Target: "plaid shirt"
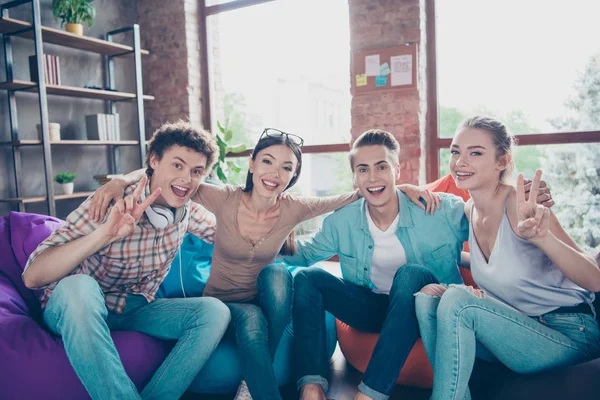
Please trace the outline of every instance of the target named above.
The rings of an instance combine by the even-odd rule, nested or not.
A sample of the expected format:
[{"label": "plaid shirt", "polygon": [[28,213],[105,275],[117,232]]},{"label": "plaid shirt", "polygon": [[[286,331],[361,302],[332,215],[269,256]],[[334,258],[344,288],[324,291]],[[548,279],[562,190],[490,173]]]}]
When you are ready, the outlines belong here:
[{"label": "plaid shirt", "polygon": [[[215,216],[193,201],[190,205],[190,215],[177,225],[171,225],[164,229],[157,229],[151,225],[144,213],[141,217],[134,231],[130,236],[114,242],[83,260],[69,275],[86,274],[94,278],[99,284],[104,294],[107,308],[111,311],[121,313],[125,306],[127,294],[142,294],[149,302],[153,301],[160,285],[170,270],[171,264],[187,231],[211,244],[214,238],[216,223]],[[94,231],[100,225],[88,217],[88,212],[92,195],[67,217],[66,224],[54,232],[44,241],[37,248],[29,257],[25,270],[30,266],[33,261],[48,248],[64,244],[78,239]],[[41,306],[45,307],[54,289],[57,285],[58,281],[37,289],[43,289],[40,296]],[[125,188],[125,196],[133,193],[137,183]],[[108,209],[105,218],[110,213]]]}]

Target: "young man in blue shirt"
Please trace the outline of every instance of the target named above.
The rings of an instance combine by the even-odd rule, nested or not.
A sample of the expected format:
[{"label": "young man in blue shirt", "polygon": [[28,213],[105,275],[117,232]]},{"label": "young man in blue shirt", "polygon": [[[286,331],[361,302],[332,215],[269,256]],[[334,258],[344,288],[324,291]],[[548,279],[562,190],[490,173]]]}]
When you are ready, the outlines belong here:
[{"label": "young man in blue shirt", "polygon": [[350,158],[354,181],[363,195],[362,199],[342,208],[325,218],[321,229],[309,242],[298,242],[298,253],[284,258],[290,265],[309,266],[339,254],[342,278],[335,277],[321,268],[313,267],[300,270],[295,277],[293,318],[295,337],[295,364],[301,400],[324,399],[328,388],[327,373],[329,365],[325,349],[325,311],[360,331],[381,333],[355,399],[386,400],[394,387],[396,380],[419,334],[413,294],[429,283],[463,283],[458,267],[464,242],[468,239],[469,231],[462,198],[448,194],[440,194],[440,209],[433,215],[428,215],[395,187],[400,174],[399,157],[399,144],[390,133],[380,130],[369,130],[361,135],[352,146]]}]

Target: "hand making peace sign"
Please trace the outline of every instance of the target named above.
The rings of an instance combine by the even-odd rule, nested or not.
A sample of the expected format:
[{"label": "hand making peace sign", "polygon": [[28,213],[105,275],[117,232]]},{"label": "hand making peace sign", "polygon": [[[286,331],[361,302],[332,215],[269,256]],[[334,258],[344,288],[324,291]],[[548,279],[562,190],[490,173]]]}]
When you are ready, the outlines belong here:
[{"label": "hand making peace sign", "polygon": [[141,195],[145,189],[148,177],[143,177],[132,195],[128,195],[123,199],[119,199],[112,208],[105,224],[108,234],[112,241],[122,239],[132,234],[143,212],[157,199],[161,192],[161,188],[158,188],[142,202],[138,203]]},{"label": "hand making peace sign", "polygon": [[550,213],[549,209],[541,205],[536,204],[542,172],[539,168],[534,175],[528,200],[525,200],[524,178],[522,174],[518,174],[516,193],[517,199],[518,235],[526,240],[533,241],[544,238],[547,234],[549,229]]}]

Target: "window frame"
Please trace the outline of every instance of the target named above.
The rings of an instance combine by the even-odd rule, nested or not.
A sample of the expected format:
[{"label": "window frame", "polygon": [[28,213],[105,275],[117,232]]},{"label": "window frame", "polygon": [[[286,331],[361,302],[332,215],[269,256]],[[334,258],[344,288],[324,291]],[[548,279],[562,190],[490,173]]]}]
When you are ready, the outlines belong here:
[{"label": "window frame", "polygon": [[[439,123],[438,118],[439,110],[437,80],[437,62],[436,29],[435,23],[436,17],[436,0],[425,0],[426,29],[427,47],[426,52],[427,70],[426,74],[427,88],[427,107],[425,131],[426,177],[427,182],[432,182],[440,178],[439,173],[439,151],[450,147],[452,138],[439,138]],[[553,133],[519,134],[515,135],[518,144],[523,146],[534,145],[568,144],[575,143],[593,143],[600,142],[600,130],[594,131],[582,131]]]}]

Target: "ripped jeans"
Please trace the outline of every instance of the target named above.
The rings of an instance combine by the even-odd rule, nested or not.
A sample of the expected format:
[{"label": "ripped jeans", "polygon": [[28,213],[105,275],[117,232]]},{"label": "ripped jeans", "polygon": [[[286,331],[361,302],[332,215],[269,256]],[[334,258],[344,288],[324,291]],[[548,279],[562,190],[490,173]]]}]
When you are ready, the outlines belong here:
[{"label": "ripped jeans", "polygon": [[553,368],[585,362],[600,355],[600,331],[594,316],[585,313],[571,314],[548,313],[538,317],[530,317],[503,303],[484,294],[482,298],[478,298],[463,285],[451,285],[440,298],[422,293],[416,293],[416,311],[421,335],[426,352],[434,370],[434,385],[431,400],[470,399],[468,384],[476,357],[489,361],[499,361],[517,373],[534,373]]}]

